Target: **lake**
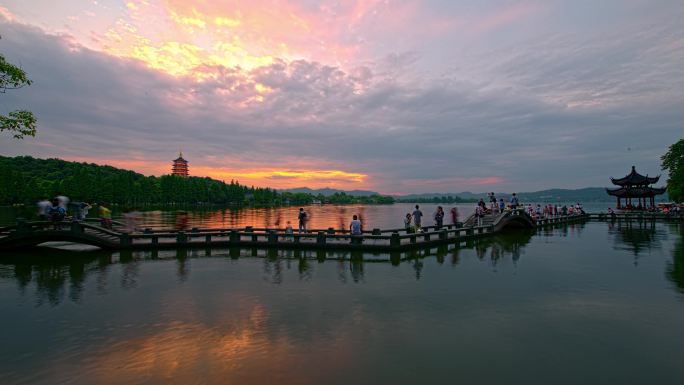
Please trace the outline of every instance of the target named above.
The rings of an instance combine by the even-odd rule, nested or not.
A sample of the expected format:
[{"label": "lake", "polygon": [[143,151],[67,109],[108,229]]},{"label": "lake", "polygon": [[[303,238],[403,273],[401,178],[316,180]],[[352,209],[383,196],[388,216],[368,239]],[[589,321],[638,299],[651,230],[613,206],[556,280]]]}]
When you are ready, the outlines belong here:
[{"label": "lake", "polygon": [[[393,266],[388,255],[228,249],[145,252],[74,252],[55,250],[2,254],[0,261],[0,327],[2,384],[328,384],[684,384],[684,327],[684,225],[658,222],[588,222],[528,233],[513,233],[450,246],[402,254],[402,262]],[[194,223],[225,226],[276,223],[267,210],[237,213],[192,215]],[[323,207],[313,215],[314,226],[345,225],[357,207]],[[396,227],[402,218],[385,210],[394,207],[399,214],[406,208],[394,206],[363,207],[363,217],[377,227]],[[157,225],[169,226],[173,216],[161,213]],[[281,221],[296,211],[284,211]]]},{"label": "lake", "polygon": [[[172,209],[167,207],[156,209],[146,209],[141,213],[140,227],[148,227],[156,230],[167,229],[200,227],[201,228],[222,228],[252,226],[257,227],[285,227],[288,220],[296,229],[299,206],[293,206],[262,208],[215,208],[211,207],[201,208],[195,207]],[[353,215],[359,215],[367,229],[377,228],[386,229],[403,227],[403,220],[406,214],[413,212],[415,204],[399,203],[388,205],[314,205],[304,206],[308,216],[308,226],[312,229],[326,229],[330,227],[338,229],[348,229]],[[31,207],[0,207],[0,226],[16,224],[16,218],[21,217],[35,219],[35,209]],[[446,214],[445,223],[451,223],[450,209],[455,206],[459,213],[459,219],[463,220],[474,212],[475,203],[467,204],[442,204]],[[437,208],[438,204],[418,204],[425,217],[424,224],[434,225],[432,218]],[[583,206],[589,212],[605,212],[611,203],[588,203]],[[113,214],[115,219],[121,219],[122,214],[119,207],[115,207]],[[97,218],[97,210],[93,209],[89,214],[89,218]]]}]

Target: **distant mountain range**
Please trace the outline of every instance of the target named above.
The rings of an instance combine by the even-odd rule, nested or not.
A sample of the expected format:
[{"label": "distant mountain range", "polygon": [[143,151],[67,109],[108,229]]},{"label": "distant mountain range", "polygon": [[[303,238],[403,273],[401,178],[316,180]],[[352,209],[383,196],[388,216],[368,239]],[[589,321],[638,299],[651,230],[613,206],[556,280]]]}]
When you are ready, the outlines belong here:
[{"label": "distant mountain range", "polygon": [[[517,195],[521,201],[544,202],[568,202],[572,201],[589,202],[613,202],[614,198],[608,195],[604,187],[588,187],[590,188],[572,189],[551,189],[532,192],[519,192]],[[453,197],[457,197],[463,200],[477,200],[481,198],[486,198],[487,193],[458,192],[456,193],[430,193],[399,195],[394,195],[395,199],[403,201],[423,201],[434,198]],[[377,192],[366,190],[353,190],[349,191],[329,188],[313,189],[303,187],[301,188],[288,189],[281,191],[307,193],[316,195],[319,194],[326,196],[344,192],[348,195],[357,196],[381,195]],[[495,193],[498,198],[510,199],[511,193]],[[668,201],[667,193],[658,197],[656,201]]]}]

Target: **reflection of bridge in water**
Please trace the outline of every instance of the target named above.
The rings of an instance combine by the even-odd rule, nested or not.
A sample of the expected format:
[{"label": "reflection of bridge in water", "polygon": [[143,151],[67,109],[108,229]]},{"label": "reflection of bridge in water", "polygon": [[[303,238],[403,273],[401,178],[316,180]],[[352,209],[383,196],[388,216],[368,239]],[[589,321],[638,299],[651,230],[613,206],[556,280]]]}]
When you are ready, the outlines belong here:
[{"label": "reflection of bridge in water", "polygon": [[[54,305],[66,300],[78,303],[87,287],[101,293],[107,292],[113,284],[129,290],[138,286],[144,263],[163,261],[175,263],[175,275],[180,282],[189,280],[197,259],[261,259],[264,279],[275,284],[281,284],[287,271],[295,271],[301,280],[311,279],[319,264],[335,264],[337,272],[337,279],[343,282],[365,282],[367,266],[381,264],[408,264],[415,273],[415,279],[421,279],[425,260],[432,257],[437,264],[460,265],[464,252],[482,261],[490,260],[492,267],[506,258],[517,263],[525,246],[530,242],[536,231],[530,230],[496,235],[489,237],[463,239],[456,244],[444,244],[434,247],[392,252],[366,252],[354,250],[320,250],[228,247],[224,248],[191,248],[136,250],[105,250],[75,251],[52,249],[48,252],[5,251],[0,259],[0,279],[13,280],[21,292],[32,291],[37,299],[36,304],[48,303]],[[581,223],[570,226],[583,226]]]},{"label": "reflection of bridge in water", "polygon": [[[220,258],[234,260],[246,258],[257,258],[263,260],[262,271],[266,280],[276,284],[281,282],[286,271],[293,270],[304,280],[310,279],[320,263],[337,265],[337,279],[346,282],[366,281],[367,266],[377,264],[408,265],[414,270],[416,279],[422,279],[424,260],[432,257],[436,263],[457,266],[466,261],[462,259],[464,255],[490,264],[493,270],[497,270],[502,262],[517,264],[524,259],[525,248],[535,234],[551,231],[561,234],[566,231],[580,231],[585,227],[585,220],[577,223],[541,229],[498,233],[491,236],[463,238],[457,242],[445,243],[430,247],[409,249],[402,251],[386,251],[291,249],[228,246],[138,250],[132,249],[77,252],[54,249],[47,252],[4,251],[0,260],[0,278],[13,280],[22,292],[34,286],[38,303],[56,303],[66,300],[79,302],[89,277],[94,277],[92,284],[94,290],[104,292],[113,284],[126,288],[134,288],[138,283],[142,264],[151,261],[175,261],[175,274],[179,281],[186,281],[192,275],[193,260],[200,258]],[[665,275],[684,294],[684,240],[680,239],[675,245],[673,261],[668,263]],[[116,270],[118,276],[114,281],[107,275]],[[646,248],[645,239],[639,236],[640,247]],[[645,231],[650,231],[651,221],[644,223]],[[684,227],[680,224],[672,224],[683,231]],[[622,225],[626,227],[626,221],[622,219]]]},{"label": "reflection of bridge in water", "polygon": [[535,220],[522,210],[504,212],[499,215],[487,215],[477,224],[474,216],[469,217],[462,226],[448,225],[438,228],[434,226],[422,227],[419,232],[412,232],[406,229],[376,229],[365,231],[360,235],[351,235],[349,231],[331,228],[310,230],[305,233],[287,233],[285,229],[245,227],[241,228],[211,229],[194,228],[189,231],[155,231],[148,228],[141,232],[127,233],[108,229],[86,222],[29,222],[21,221],[13,226],[0,228],[0,249],[26,249],[48,242],[71,242],[90,245],[105,249],[114,249],[119,250],[212,247],[259,247],[281,249],[320,250],[389,251],[402,251],[430,247],[459,242],[465,239],[480,238],[497,234],[512,228],[533,229],[586,220],[584,215],[560,216]]}]

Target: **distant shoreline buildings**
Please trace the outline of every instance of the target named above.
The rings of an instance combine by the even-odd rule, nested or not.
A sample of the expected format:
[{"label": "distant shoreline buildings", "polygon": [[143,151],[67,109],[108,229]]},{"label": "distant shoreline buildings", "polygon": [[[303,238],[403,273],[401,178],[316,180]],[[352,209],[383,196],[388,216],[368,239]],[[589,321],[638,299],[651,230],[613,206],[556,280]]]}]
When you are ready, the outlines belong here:
[{"label": "distant shoreline buildings", "polygon": [[171,175],[181,176],[184,177],[188,177],[189,175],[188,161],[183,158],[182,152],[180,152],[178,158],[173,161],[172,170]]}]

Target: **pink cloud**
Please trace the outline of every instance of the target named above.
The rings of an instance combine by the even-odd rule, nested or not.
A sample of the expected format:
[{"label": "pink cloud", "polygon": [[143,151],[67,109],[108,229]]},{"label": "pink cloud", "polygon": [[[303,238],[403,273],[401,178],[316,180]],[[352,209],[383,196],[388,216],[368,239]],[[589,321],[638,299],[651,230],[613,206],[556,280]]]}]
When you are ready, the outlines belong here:
[{"label": "pink cloud", "polygon": [[0,16],[6,19],[7,21],[14,22],[16,21],[16,18],[7,8],[0,6]]},{"label": "pink cloud", "polygon": [[483,34],[501,27],[519,22],[527,18],[542,9],[542,5],[537,2],[526,1],[526,2],[517,3],[503,8],[497,9],[493,12],[476,19],[473,21],[470,31],[476,34]]}]

